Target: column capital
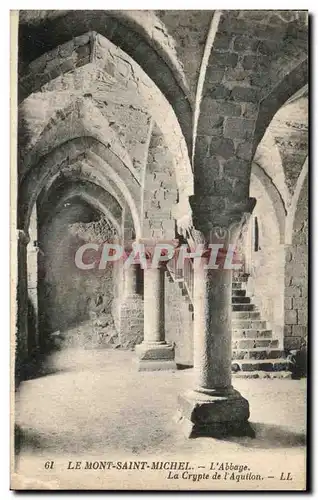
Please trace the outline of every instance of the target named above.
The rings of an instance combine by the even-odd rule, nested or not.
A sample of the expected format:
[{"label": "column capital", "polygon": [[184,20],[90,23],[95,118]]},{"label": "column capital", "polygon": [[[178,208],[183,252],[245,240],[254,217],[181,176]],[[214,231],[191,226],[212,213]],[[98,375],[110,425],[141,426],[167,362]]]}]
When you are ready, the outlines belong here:
[{"label": "column capital", "polygon": [[22,243],[23,245],[27,246],[30,241],[30,237],[28,233],[23,230],[19,229],[17,229],[16,234],[18,243]]},{"label": "column capital", "polygon": [[190,202],[193,213],[193,225],[206,241],[212,241],[216,240],[231,241],[235,240],[242,228],[247,223],[256,203],[256,198],[249,198],[237,201],[232,201],[220,196],[192,196]]}]

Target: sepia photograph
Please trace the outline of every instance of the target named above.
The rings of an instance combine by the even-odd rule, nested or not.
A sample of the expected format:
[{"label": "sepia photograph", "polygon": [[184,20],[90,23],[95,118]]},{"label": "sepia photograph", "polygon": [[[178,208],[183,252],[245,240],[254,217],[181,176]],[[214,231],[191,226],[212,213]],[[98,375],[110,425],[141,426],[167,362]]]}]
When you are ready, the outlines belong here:
[{"label": "sepia photograph", "polygon": [[309,18],[306,10],[10,10],[11,130],[11,462],[11,490],[194,491],[308,491],[307,441],[308,235],[309,231],[308,156],[308,56]]}]

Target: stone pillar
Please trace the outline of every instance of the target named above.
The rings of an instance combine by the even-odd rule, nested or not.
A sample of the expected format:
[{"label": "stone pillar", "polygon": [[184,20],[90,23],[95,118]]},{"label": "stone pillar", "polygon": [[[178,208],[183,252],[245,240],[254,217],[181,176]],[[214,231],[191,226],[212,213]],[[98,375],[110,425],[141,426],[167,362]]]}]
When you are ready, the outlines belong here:
[{"label": "stone pillar", "polygon": [[176,369],[176,365],[174,359],[174,346],[165,342],[165,314],[164,310],[165,296],[164,286],[165,282],[165,265],[161,263],[158,267],[154,268],[150,266],[144,270],[144,339],[142,343],[136,346],[136,351],[138,358],[138,367],[139,371],[152,370],[165,370]]},{"label": "stone pillar", "polygon": [[[223,264],[217,261],[218,269],[206,269],[208,257],[194,259],[194,369],[195,379],[194,388],[179,396],[178,406],[179,410],[179,419],[182,424],[187,436],[194,437],[202,435],[219,436],[230,434],[242,435],[251,434],[251,429],[248,424],[249,412],[249,403],[231,386],[231,303],[232,269],[224,269]],[[224,213],[212,212],[208,210],[204,213],[196,213],[195,225],[200,228],[200,242],[205,241],[207,248],[209,243],[216,243],[213,231],[223,233],[224,254],[228,251],[229,245],[235,241],[239,233],[244,212],[251,211],[255,203],[251,201],[246,204],[241,203],[233,207],[230,213]],[[209,224],[205,221],[215,222]],[[218,237],[218,243],[222,243]]]},{"label": "stone pillar", "polygon": [[29,235],[22,230],[18,230],[17,233],[17,306],[16,329],[16,376],[19,380],[23,380],[24,376],[25,363],[27,362],[28,354],[28,290],[27,267],[27,246],[29,242]]},{"label": "stone pillar", "polygon": [[195,334],[194,351],[194,361],[195,383],[196,390],[203,393],[209,393],[212,387],[213,394],[216,388],[229,388],[231,384],[231,305],[232,271],[223,269],[204,269],[208,262],[207,258],[194,259],[194,330]]}]

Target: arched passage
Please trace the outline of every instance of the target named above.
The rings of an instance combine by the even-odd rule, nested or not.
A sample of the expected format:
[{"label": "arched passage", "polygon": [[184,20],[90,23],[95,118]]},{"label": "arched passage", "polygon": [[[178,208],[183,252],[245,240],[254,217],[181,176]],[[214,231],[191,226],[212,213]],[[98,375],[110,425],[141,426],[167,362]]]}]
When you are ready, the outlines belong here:
[{"label": "arched passage", "polygon": [[[88,46],[91,54],[87,61],[80,58],[80,67],[76,66],[77,53],[75,49],[70,60],[75,65],[64,74],[61,60],[56,63],[54,75],[48,69],[45,59],[32,62],[37,68],[30,67],[29,72],[24,75],[22,82],[27,79],[29,87],[28,93],[33,92],[19,106],[20,126],[20,153],[26,148],[22,164],[24,169],[29,161],[29,148],[34,149],[33,156],[41,145],[45,147],[54,129],[56,137],[62,137],[65,129],[67,136],[77,130],[86,129],[88,133],[104,142],[107,135],[114,146],[112,139],[115,130],[110,129],[107,121],[113,126],[123,119],[125,128],[130,121],[132,110],[148,114],[157,124],[165,136],[165,140],[172,155],[179,190],[189,196],[193,193],[192,171],[184,137],[173,109],[160,90],[154,83],[131,58],[101,35],[95,34],[94,38]],[[41,73],[46,83],[39,83],[39,79],[34,77],[34,72]],[[129,155],[125,164],[133,171]],[[67,53],[67,47],[61,46],[58,53]],[[69,130],[65,122],[71,121]],[[118,150],[121,146],[120,142],[116,141]],[[142,128],[139,120],[139,136]],[[83,43],[82,36],[77,43]],[[100,126],[105,119],[105,127]],[[93,34],[89,33],[87,39]],[[123,137],[121,129],[121,141]]]},{"label": "arched passage", "polygon": [[[276,216],[277,223],[279,228],[279,243],[283,244],[285,241],[285,230],[286,210],[281,194],[272,180],[266,173],[262,167],[255,162],[254,161],[252,165],[251,176],[257,176],[256,177],[262,184],[270,200],[273,209]],[[250,195],[253,196],[253,195],[250,191]],[[252,177],[251,178],[252,183]]]},{"label": "arched passage", "polygon": [[[133,196],[118,172],[123,168],[125,173],[127,171],[118,159],[110,154],[110,149],[105,147],[91,138],[87,137],[82,138],[74,139],[63,144],[44,157],[38,164],[33,167],[23,179],[19,192],[18,226],[27,230],[32,209],[41,191],[52,175],[56,174],[71,163],[78,163],[76,168],[90,174],[97,184],[103,185],[103,178],[109,178],[116,184],[130,209],[134,220],[136,237],[140,237],[141,233],[141,228],[139,219],[139,215],[135,200],[139,198],[139,190],[136,186],[135,192],[135,196]],[[115,163],[117,172],[107,163],[107,159],[111,164]]]},{"label": "arched passage", "polygon": [[256,205],[252,214],[245,234],[246,270],[249,276],[248,283],[248,293],[261,312],[261,318],[268,322],[268,327],[272,330],[274,339],[279,340],[279,346],[283,348],[284,320],[283,316],[284,302],[284,277],[285,257],[284,234],[286,210],[279,192],[262,168],[253,162],[250,185],[250,196],[256,199]]},{"label": "arched passage", "polygon": [[[56,330],[64,331],[75,323],[79,325],[88,320],[91,312],[90,307],[96,297],[105,302],[103,313],[111,318],[111,307],[112,301],[117,292],[114,268],[108,267],[99,273],[97,263],[94,269],[86,272],[74,265],[75,252],[85,243],[102,244],[104,240],[110,243],[122,237],[122,208],[116,199],[98,185],[88,181],[85,177],[66,177],[61,171],[58,176],[42,190],[32,211],[29,230],[30,240],[28,247],[28,294],[33,306],[34,320],[32,325],[29,305],[28,344],[30,353],[40,348],[42,354],[51,348],[52,334]],[[81,341],[85,341],[84,329]]]},{"label": "arched passage", "polygon": [[[54,63],[54,50],[49,54],[32,61],[28,69],[23,68],[21,81],[21,96],[25,97],[32,92],[36,91],[22,102],[20,107],[21,129],[19,213],[18,225],[27,231],[31,213],[40,192],[60,173],[78,169],[80,173],[104,188],[111,184],[119,197],[123,200],[125,215],[125,224],[132,217],[133,223],[132,239],[138,238],[142,235],[140,222],[141,200],[140,180],[129,152],[112,127],[114,123],[105,110],[109,100],[113,102],[114,93],[105,91],[105,85],[100,96],[101,81],[107,84],[109,75],[103,66],[109,63],[104,55],[117,58],[119,69],[124,64],[126,68],[130,67],[134,77],[137,68],[137,81],[140,76],[140,72],[135,62],[123,53],[95,31],[90,30],[87,35],[81,36],[59,47],[57,51],[60,56],[75,48],[77,65],[66,68],[70,61],[66,59],[58,64],[58,72],[52,70]],[[160,128],[169,130],[167,137],[173,160],[179,189],[184,197],[192,193],[192,172],[185,146],[186,142],[170,105],[160,94],[160,89],[151,85],[151,76],[144,74],[141,87],[137,85],[137,92],[141,98],[136,104],[157,117]],[[132,96],[131,88],[128,93],[123,90],[116,95],[115,106],[127,106]],[[94,101],[96,96],[90,84],[87,93],[83,87],[87,80],[95,83],[99,101],[97,107]],[[71,85],[69,80],[71,69],[76,73],[76,85]],[[43,78],[31,78],[34,72],[43,74]],[[43,117],[37,114],[39,109],[45,109]],[[93,51],[87,53],[87,41]],[[85,95],[78,95],[79,87]],[[169,111],[162,114],[162,109]],[[64,86],[60,88],[61,79]],[[42,69],[43,59],[45,63]]]},{"label": "arched passage", "polygon": [[25,13],[22,17],[19,33],[20,38],[21,56],[28,63],[46,52],[80,35],[93,31],[99,33],[107,38],[129,55],[137,62],[155,83],[175,110],[190,152],[191,150],[191,133],[192,115],[188,91],[180,64],[177,59],[173,46],[173,39],[162,35],[164,27],[154,14],[138,12],[136,16],[134,12],[98,11],[82,11],[63,11],[59,17],[40,16],[32,22],[32,14]]}]

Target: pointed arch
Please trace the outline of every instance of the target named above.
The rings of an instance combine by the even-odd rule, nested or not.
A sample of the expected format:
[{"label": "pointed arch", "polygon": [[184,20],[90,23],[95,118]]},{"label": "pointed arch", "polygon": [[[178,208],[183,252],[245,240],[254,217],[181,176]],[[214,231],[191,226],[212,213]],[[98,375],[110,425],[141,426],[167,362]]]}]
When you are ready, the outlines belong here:
[{"label": "pointed arch", "polygon": [[187,85],[182,66],[178,59],[173,38],[168,34],[164,25],[156,16],[154,12],[144,11],[108,11],[92,10],[90,11],[61,11],[60,15],[53,15],[49,12],[45,15],[25,11],[21,11],[19,35],[20,59],[27,64],[39,57],[46,52],[79,36],[91,31],[99,33],[119,47],[125,52],[138,64],[157,86],[170,103],[175,112],[186,140],[189,153],[191,149],[192,116],[190,92]]},{"label": "pointed arch", "polygon": [[285,243],[288,244],[292,244],[293,230],[295,217],[299,199],[304,183],[308,174],[308,155],[302,167],[301,172],[297,180],[296,186],[292,200],[290,205],[288,209],[288,214],[286,220]]},{"label": "pointed arch", "polygon": [[41,191],[49,179],[63,169],[68,168],[74,163],[78,171],[93,178],[96,183],[105,188],[104,181],[109,179],[118,186],[118,188],[130,209],[134,223],[136,237],[141,238],[141,229],[138,205],[139,191],[134,190],[132,185],[129,189],[120,174],[120,170],[125,167],[118,161],[119,172],[114,166],[114,159],[107,148],[102,148],[100,144],[90,138],[82,137],[68,141],[52,151],[38,162],[24,177],[19,190],[18,215],[18,227],[27,231],[29,224],[32,208],[36,201]]},{"label": "pointed arch", "polygon": [[[74,50],[71,64],[67,58],[64,62],[54,65],[54,72],[48,64],[54,60],[56,50],[44,54],[38,59],[32,62],[25,70],[20,82],[22,95],[24,99],[19,108],[20,123],[24,121],[24,116],[31,115],[31,127],[36,123],[42,123],[59,117],[64,119],[64,109],[69,107],[72,103],[63,104],[67,96],[66,92],[80,100],[80,94],[90,96],[92,101],[99,100],[127,106],[134,106],[143,110],[151,116],[165,135],[166,141],[174,160],[176,175],[180,191],[188,195],[193,195],[193,175],[187,147],[186,138],[174,109],[162,92],[143,70],[138,66],[134,60],[99,33],[90,32],[74,39],[74,47],[69,48],[67,43],[59,48],[60,53]],[[92,46],[90,56],[80,60],[76,67],[76,46],[89,40]],[[59,107],[55,104],[56,108],[55,115],[51,117],[47,115],[52,102],[60,97],[61,103]],[[35,138],[30,138],[31,145],[35,142]],[[19,128],[23,129],[23,122]],[[124,70],[125,76],[120,72]],[[41,112],[41,116],[36,115]]]},{"label": "pointed arch", "polygon": [[286,73],[270,92],[260,102],[258,115],[255,128],[253,143],[253,153],[255,154],[257,147],[264,135],[266,130],[274,116],[279,109],[284,104],[297,92],[308,83],[308,58],[305,57]]},{"label": "pointed arch", "polygon": [[271,201],[271,203],[275,212],[278,224],[280,237],[280,243],[284,243],[285,239],[285,221],[287,212],[281,195],[276,186],[268,175],[263,168],[254,161],[252,165],[251,175],[255,175],[264,187]]},{"label": "pointed arch", "polygon": [[102,213],[111,223],[116,230],[118,235],[121,236],[121,229],[122,207],[120,207],[116,199],[111,196],[109,192],[106,191],[98,185],[91,182],[78,176],[76,180],[72,177],[68,183],[66,178],[60,176],[55,178],[55,182],[52,183],[49,190],[47,190],[43,196],[39,196],[37,203],[38,214],[39,220],[47,222],[51,214],[49,210],[52,206],[52,201],[54,201],[54,211],[59,210],[66,201],[74,197],[81,198],[98,211]]}]

